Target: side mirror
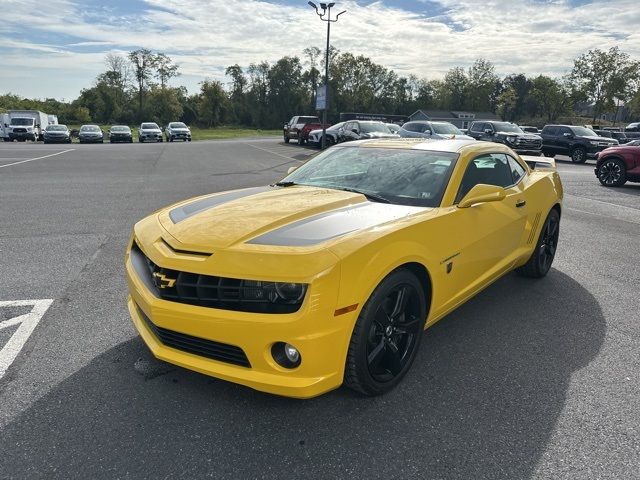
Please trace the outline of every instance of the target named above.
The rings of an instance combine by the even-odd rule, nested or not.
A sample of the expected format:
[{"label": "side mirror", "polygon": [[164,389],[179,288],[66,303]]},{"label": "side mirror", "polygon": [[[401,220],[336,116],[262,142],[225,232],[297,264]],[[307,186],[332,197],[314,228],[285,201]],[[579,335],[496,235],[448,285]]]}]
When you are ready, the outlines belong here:
[{"label": "side mirror", "polygon": [[287,171],[287,175],[288,175],[292,173],[300,167],[297,166],[294,166],[290,167]]},{"label": "side mirror", "polygon": [[493,134],[493,130],[488,128],[486,129],[484,129],[484,133],[488,135],[492,135]]},{"label": "side mirror", "polygon": [[431,136],[432,135],[432,131],[430,130],[426,130],[423,132],[426,136],[427,135]]},{"label": "side mirror", "polygon": [[574,137],[574,135],[572,133],[566,132],[562,134],[564,135],[563,136],[569,139],[575,138]]},{"label": "side mirror", "polygon": [[351,130],[354,134],[359,134],[359,133],[358,129],[355,129],[355,128]]},{"label": "side mirror", "polygon": [[481,184],[477,184],[468,192],[458,204],[458,208],[468,208],[475,204],[489,202],[502,201],[506,196],[505,190],[501,187],[493,185]]}]

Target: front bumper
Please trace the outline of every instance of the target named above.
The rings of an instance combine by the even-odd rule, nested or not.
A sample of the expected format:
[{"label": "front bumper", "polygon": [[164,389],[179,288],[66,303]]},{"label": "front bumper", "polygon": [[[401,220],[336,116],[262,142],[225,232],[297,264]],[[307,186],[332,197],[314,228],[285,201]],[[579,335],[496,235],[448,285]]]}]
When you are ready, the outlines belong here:
[{"label": "front bumper", "polygon": [[162,140],[162,134],[160,133],[155,133],[153,134],[140,134],[139,137],[142,141],[156,141],[158,142]]},{"label": "front bumper", "polygon": [[[129,291],[128,306],[134,325],[155,357],[176,365],[218,378],[247,386],[260,391],[297,398],[310,398],[339,387],[343,380],[346,349],[357,312],[334,317],[340,269],[332,269],[310,284],[304,303],[297,312],[289,314],[265,314],[241,312],[190,305],[163,300],[155,296],[139,277],[127,252],[126,269]],[[242,348],[251,366],[244,367],[212,359],[167,346],[149,329],[138,308],[142,311],[155,326],[175,332]],[[290,343],[300,351],[302,359],[301,365],[294,369],[287,369],[280,366],[272,359],[271,348],[276,341]]]},{"label": "front bumper", "polygon": [[132,140],[132,136],[130,135],[111,135],[109,138],[110,142],[131,142]]},{"label": "front bumper", "polygon": [[36,141],[37,139],[37,134],[32,132],[11,132],[13,133],[9,133],[9,138],[12,140],[17,139],[15,140],[26,139]]},{"label": "front bumper", "polygon": [[44,135],[44,141],[50,143],[69,143],[70,141],[70,137],[68,136],[48,136]]},{"label": "front bumper", "polygon": [[79,136],[79,141],[83,143],[99,143],[103,142],[103,136],[97,137],[90,136],[92,137]]}]

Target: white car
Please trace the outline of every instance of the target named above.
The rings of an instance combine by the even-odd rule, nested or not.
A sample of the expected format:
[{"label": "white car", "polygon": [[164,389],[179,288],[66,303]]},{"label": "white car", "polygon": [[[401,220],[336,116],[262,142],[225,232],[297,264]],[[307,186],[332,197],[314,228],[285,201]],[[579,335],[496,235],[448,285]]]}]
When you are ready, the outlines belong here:
[{"label": "white car", "polygon": [[[338,132],[340,128],[344,125],[344,121],[339,123],[331,126],[326,129],[327,141],[326,146],[330,146],[336,144],[338,141]],[[308,138],[308,143],[315,146],[319,147],[321,146],[323,130],[321,129],[317,129],[310,132]]]},{"label": "white car", "polygon": [[159,126],[155,123],[147,122],[149,123],[142,123],[139,128],[139,142],[142,143],[148,141],[161,142],[163,141],[162,132]]},{"label": "white car", "polygon": [[165,132],[165,137],[168,142],[172,142],[175,140],[191,141],[191,132],[188,126],[181,122],[171,122],[165,127],[164,134]]}]

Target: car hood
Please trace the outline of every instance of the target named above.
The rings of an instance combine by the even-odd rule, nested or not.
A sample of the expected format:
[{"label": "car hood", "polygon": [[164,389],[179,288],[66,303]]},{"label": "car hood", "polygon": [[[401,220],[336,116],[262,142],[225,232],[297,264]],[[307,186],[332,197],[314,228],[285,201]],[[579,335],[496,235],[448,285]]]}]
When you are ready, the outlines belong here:
[{"label": "car hood", "polygon": [[79,135],[95,136],[99,136],[103,134],[101,133],[103,132],[84,131],[86,132],[79,132]]},{"label": "car hood", "polygon": [[361,136],[363,138],[396,138],[400,136],[397,134],[388,133],[380,132],[372,132],[368,133],[362,133]]},{"label": "car hood", "polygon": [[188,133],[191,131],[187,128],[171,128],[170,130],[173,132],[183,132]]},{"label": "car hood", "polygon": [[[472,137],[464,134],[436,134],[436,136],[442,139],[448,139],[467,140],[476,140]],[[430,138],[430,136],[426,136],[426,138]]]},{"label": "car hood", "polygon": [[161,130],[159,129],[140,129],[140,132],[145,133],[161,133]]},{"label": "car hood", "polygon": [[167,208],[158,213],[158,219],[165,230],[186,249],[192,248],[197,251],[212,252],[217,249],[243,245],[264,246],[312,247],[331,241],[336,241],[349,234],[375,228],[383,224],[434,209],[370,202],[362,195],[339,190],[304,186],[295,186],[283,188],[266,186],[232,191],[192,199]]}]

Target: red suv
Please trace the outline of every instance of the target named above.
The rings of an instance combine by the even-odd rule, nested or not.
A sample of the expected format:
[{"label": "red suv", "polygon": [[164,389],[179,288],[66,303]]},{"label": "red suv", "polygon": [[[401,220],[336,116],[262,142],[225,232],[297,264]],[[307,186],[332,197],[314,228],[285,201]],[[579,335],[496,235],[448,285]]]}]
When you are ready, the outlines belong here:
[{"label": "red suv", "polygon": [[607,148],[596,154],[597,165],[596,163],[595,173],[602,185],[609,187],[618,187],[624,185],[627,181],[634,182],[640,182],[640,142],[633,141],[628,144]]}]

